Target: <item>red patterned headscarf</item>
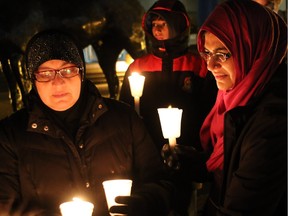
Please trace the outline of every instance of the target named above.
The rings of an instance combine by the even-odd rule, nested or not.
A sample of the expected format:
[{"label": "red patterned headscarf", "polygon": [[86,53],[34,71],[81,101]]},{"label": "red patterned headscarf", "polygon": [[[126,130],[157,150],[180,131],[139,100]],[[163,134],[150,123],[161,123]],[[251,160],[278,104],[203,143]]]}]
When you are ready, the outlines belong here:
[{"label": "red patterned headscarf", "polygon": [[202,126],[200,134],[203,148],[207,151],[213,151],[206,164],[209,171],[214,171],[218,169],[223,169],[224,154],[223,149],[224,114],[228,111],[238,106],[244,106],[254,97],[260,94],[263,89],[279,66],[286,54],[287,48],[287,26],[282,18],[272,11],[253,1],[249,0],[231,0],[217,6],[204,23],[200,29],[198,35],[198,51],[204,51],[204,36],[205,32],[209,32],[215,35],[228,49],[231,53],[234,61],[236,74],[236,82],[234,88],[228,91],[223,91],[219,90],[215,104],[205,120]]}]

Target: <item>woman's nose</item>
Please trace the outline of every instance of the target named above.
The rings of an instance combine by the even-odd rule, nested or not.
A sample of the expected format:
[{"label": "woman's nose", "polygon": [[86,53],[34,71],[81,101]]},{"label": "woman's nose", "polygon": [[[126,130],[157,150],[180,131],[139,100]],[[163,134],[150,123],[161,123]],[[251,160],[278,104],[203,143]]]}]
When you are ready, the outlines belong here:
[{"label": "woman's nose", "polygon": [[207,64],[207,68],[209,71],[213,71],[216,67],[217,68],[221,67],[221,64],[218,62],[214,60],[216,59],[212,58],[208,58],[206,62]]},{"label": "woman's nose", "polygon": [[163,28],[162,26],[156,26],[155,29],[155,31],[161,32]]},{"label": "woman's nose", "polygon": [[65,81],[64,80],[59,73],[56,73],[55,78],[52,80],[53,84],[61,84]]}]

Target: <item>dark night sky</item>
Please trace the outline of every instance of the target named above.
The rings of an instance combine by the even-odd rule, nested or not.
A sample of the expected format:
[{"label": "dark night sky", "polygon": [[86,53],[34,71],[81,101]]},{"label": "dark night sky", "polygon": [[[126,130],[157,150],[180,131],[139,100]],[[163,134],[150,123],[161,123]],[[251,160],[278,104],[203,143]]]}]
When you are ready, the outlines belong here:
[{"label": "dark night sky", "polygon": [[86,24],[91,24],[90,33],[100,34],[103,31],[109,31],[109,29],[114,28],[122,29],[123,33],[131,34],[131,26],[136,23],[140,25],[144,9],[140,3],[136,0],[82,0],[81,2],[78,0],[63,1],[57,0],[31,0],[27,1],[19,0],[1,0],[0,5],[1,10],[0,17],[0,39],[9,38],[17,44],[23,46],[35,32],[46,28],[59,27],[71,28],[74,31],[82,31],[82,26]]}]

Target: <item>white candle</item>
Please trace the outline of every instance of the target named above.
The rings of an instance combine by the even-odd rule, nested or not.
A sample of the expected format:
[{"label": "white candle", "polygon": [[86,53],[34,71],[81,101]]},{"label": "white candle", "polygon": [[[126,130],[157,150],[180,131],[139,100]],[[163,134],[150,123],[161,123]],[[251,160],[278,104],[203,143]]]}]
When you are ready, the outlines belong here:
[{"label": "white candle", "polygon": [[73,198],[73,201],[66,202],[61,204],[60,207],[61,212],[62,216],[91,216],[93,212],[94,206],[92,203],[84,201],[78,198]]},{"label": "white candle", "polygon": [[138,114],[140,114],[139,107],[140,97],[142,96],[145,79],[145,77],[141,75],[136,72],[134,72],[131,74],[132,75],[128,77],[129,81],[131,94],[134,98],[134,102],[135,110],[136,110]]},{"label": "white candle", "polygon": [[[108,209],[110,209],[110,207],[116,205],[121,205],[115,202],[115,197],[120,196],[130,196],[131,192],[132,182],[132,180],[128,179],[117,179],[113,180],[109,180],[102,182],[105,193]],[[118,215],[120,214],[114,214],[110,213],[111,216]]]},{"label": "white candle", "polygon": [[178,142],[176,142],[176,138],[180,137],[181,133],[181,121],[183,109],[173,108],[170,106],[167,108],[158,108],[158,112],[160,120],[162,132],[165,139],[169,139],[169,143],[172,147],[173,146]]}]

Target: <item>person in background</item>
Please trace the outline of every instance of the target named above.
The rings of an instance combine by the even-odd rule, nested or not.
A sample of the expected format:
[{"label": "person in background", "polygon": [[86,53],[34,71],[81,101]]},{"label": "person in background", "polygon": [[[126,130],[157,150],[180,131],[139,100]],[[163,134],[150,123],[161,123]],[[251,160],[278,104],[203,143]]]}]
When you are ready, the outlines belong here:
[{"label": "person in background", "polygon": [[287,23],[287,6],[284,10],[282,9],[281,11],[280,5],[281,7],[282,0],[253,0],[256,2],[267,7],[268,8],[272,10],[276,13],[277,13],[283,18],[286,23]]},{"label": "person in background", "polygon": [[[215,101],[217,89],[213,76],[208,72],[204,62],[201,58],[198,52],[189,50],[188,46],[191,24],[186,10],[182,2],[175,0],[159,0],[153,4],[149,10],[143,15],[142,25],[148,39],[150,48],[148,54],[135,60],[129,67],[125,74],[120,93],[119,100],[123,101],[134,107],[134,101],[131,95],[128,78],[132,72],[137,72],[145,77],[143,93],[140,99],[140,114],[151,135],[160,151],[162,147],[167,141],[163,136],[157,109],[159,108],[176,107],[183,110],[181,129],[181,136],[177,139],[177,143],[184,145],[189,145],[199,143],[199,130],[204,119],[212,107]],[[174,176],[176,182],[179,186],[179,194],[175,196],[175,207],[179,215],[187,215],[188,207],[190,203],[190,193],[195,193],[195,185],[188,181],[182,173],[177,172]],[[198,149],[202,146],[193,146]],[[194,196],[192,202],[196,201]],[[194,206],[191,210],[196,210]]]},{"label": "person in background", "polygon": [[253,0],[256,2],[267,7],[268,8],[276,12],[277,13],[278,13],[280,4],[281,4],[282,0]]},{"label": "person in background", "polygon": [[193,180],[212,182],[212,187],[203,215],[207,216],[220,215],[251,215],[282,216],[287,215],[287,66],[285,57],[287,52],[287,26],[282,18],[271,10],[251,0],[232,0],[224,3],[216,7],[201,27],[198,34],[198,50],[207,63],[208,70],[214,75],[219,90],[215,104],[203,123],[201,130],[201,141],[204,151],[200,152],[190,148],[179,145],[172,150],[162,147],[164,159],[169,160],[170,164],[180,164],[180,169],[186,170],[187,177]]},{"label": "person in background", "polygon": [[77,46],[77,42],[67,33],[55,30],[47,30],[37,34],[29,41],[26,51],[26,64],[34,86],[29,94],[29,106],[0,121],[0,215],[60,215],[59,205],[64,202],[71,201],[73,197],[78,197],[95,204],[93,215],[100,216],[109,215],[102,184],[104,180],[123,178],[133,180],[132,196],[126,197],[118,197],[118,202],[128,204],[122,208],[112,207],[117,214],[128,214],[128,216],[167,215],[170,210],[171,197],[174,191],[174,187],[167,174],[161,157],[145,128],[144,124],[135,111],[125,104],[115,100],[101,97],[98,90],[89,80],[85,79],[85,67],[82,50]]}]

